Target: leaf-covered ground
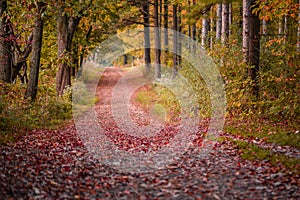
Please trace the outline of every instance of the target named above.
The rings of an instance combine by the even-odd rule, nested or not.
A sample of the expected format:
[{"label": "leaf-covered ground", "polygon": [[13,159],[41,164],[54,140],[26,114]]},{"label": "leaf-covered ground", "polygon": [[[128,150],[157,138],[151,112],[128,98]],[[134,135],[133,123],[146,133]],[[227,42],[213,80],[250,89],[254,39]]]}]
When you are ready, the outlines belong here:
[{"label": "leaf-covered ground", "polygon": [[[280,172],[280,165],[276,167],[267,161],[248,161],[241,158],[239,149],[226,140],[217,143],[212,151],[205,157],[200,156],[201,149],[195,147],[200,145],[201,141],[194,141],[195,148],[191,148],[177,161],[163,169],[148,173],[123,173],[102,164],[90,154],[78,135],[74,124],[70,123],[60,130],[33,130],[21,137],[17,142],[1,146],[0,163],[0,199],[300,199],[300,187],[299,175]],[[117,129],[111,118],[106,104],[111,95],[108,91],[120,77],[119,69],[109,68],[105,73],[99,85],[98,93],[101,97],[97,105],[99,121],[103,124],[109,124],[107,130]],[[118,145],[128,149],[141,145],[141,141],[134,141],[134,137],[122,138],[119,133],[111,134],[111,138]],[[171,135],[165,133],[153,139],[154,146],[164,145],[161,142]],[[147,149],[152,144],[142,143]],[[139,112],[134,117],[139,118]]]}]

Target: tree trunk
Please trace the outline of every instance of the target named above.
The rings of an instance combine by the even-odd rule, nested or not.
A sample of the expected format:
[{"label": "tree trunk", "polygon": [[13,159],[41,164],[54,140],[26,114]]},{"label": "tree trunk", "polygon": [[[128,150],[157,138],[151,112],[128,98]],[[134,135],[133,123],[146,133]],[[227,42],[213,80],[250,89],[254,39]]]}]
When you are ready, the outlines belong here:
[{"label": "tree trunk", "polygon": [[[197,30],[196,23],[193,23],[192,28],[192,36],[193,40],[197,40],[197,37],[196,39],[197,36],[196,37],[197,34]],[[193,5],[195,5],[195,0],[193,0]],[[193,46],[193,50],[195,47],[196,46]]]},{"label": "tree trunk", "polygon": [[221,39],[222,21],[222,4],[217,4],[217,15],[216,30],[216,39],[219,40]]},{"label": "tree trunk", "polygon": [[123,55],[124,60],[123,64],[124,66],[125,68],[128,63],[128,55],[126,54]]},{"label": "tree trunk", "polygon": [[246,63],[250,62],[249,61],[249,44],[250,38],[249,33],[249,29],[250,11],[250,0],[243,0],[243,43],[242,47],[243,55],[243,61]]},{"label": "tree trunk", "polygon": [[[74,53],[72,46],[73,40],[73,39],[76,29],[81,19],[80,17],[70,17],[68,21],[68,26],[67,33],[68,31],[67,41],[67,52],[71,53],[71,52],[73,53],[71,59],[72,59],[71,62],[74,63],[76,59],[74,56],[77,51],[76,49]],[[70,86],[71,84],[71,76],[75,76],[75,65],[71,67],[69,65],[70,71],[70,75],[69,73],[70,79]]]},{"label": "tree trunk", "polygon": [[[188,26],[188,35],[189,39],[192,37],[192,28],[190,24]],[[188,8],[187,12],[190,13],[190,8],[191,4],[190,0],[188,0]],[[189,53],[191,50],[190,42],[188,40],[188,47]]]},{"label": "tree trunk", "polygon": [[182,7],[180,4],[178,7],[178,11],[177,15],[178,17],[177,28],[178,32],[177,39],[178,43],[177,52],[177,65],[180,66],[182,61],[182,56],[181,58],[182,50],[182,38],[178,36],[182,33],[182,18],[181,13],[182,15]]},{"label": "tree trunk", "polygon": [[0,71],[0,81],[5,81],[3,82],[11,83],[12,64],[11,43],[9,40],[9,35],[10,33],[7,22],[7,17],[3,15],[7,7],[7,1],[0,1],[0,18],[1,16],[0,23]]},{"label": "tree trunk", "polygon": [[208,43],[208,36],[209,26],[209,22],[207,18],[207,14],[204,14],[202,21],[202,31],[201,44],[203,47],[207,47]]},{"label": "tree trunk", "polygon": [[163,13],[162,15],[163,11],[162,13],[163,9],[163,0],[159,0],[159,14],[160,12],[159,17],[159,27],[162,27],[162,21],[163,23],[162,17],[163,19]]},{"label": "tree trunk", "polygon": [[173,29],[174,33],[173,38],[173,51],[174,49],[173,58],[173,78],[175,78],[176,77],[178,72],[177,61],[178,41],[177,43],[178,37],[177,31],[178,29],[178,23],[177,19],[178,21],[177,14],[177,6],[175,3],[173,6]]},{"label": "tree trunk", "polygon": [[210,50],[213,50],[214,42],[215,39],[213,35],[214,30],[215,26],[214,14],[213,10],[213,6],[211,6],[210,11],[209,27],[210,27],[209,42]]},{"label": "tree trunk", "polygon": [[164,3],[164,26],[165,30],[164,35],[164,48],[167,53],[168,50],[168,11],[169,13],[168,8],[168,0],[165,0]]},{"label": "tree trunk", "polygon": [[150,42],[150,30],[149,25],[150,27],[149,10],[149,2],[148,0],[144,3],[143,7],[143,11],[144,29],[144,57],[145,65],[146,75],[150,70],[151,57]]},{"label": "tree trunk", "polygon": [[58,96],[64,95],[63,94],[63,92],[65,88],[71,84],[70,77],[70,67],[64,61],[68,48],[68,22],[67,17],[64,13],[64,7],[65,1],[63,0],[59,0],[57,5],[60,5],[59,10],[57,21],[57,28],[58,58],[59,61],[58,66],[58,71],[56,75],[56,91]]},{"label": "tree trunk", "polygon": [[154,0],[154,34],[155,52],[155,75],[156,79],[162,78],[161,77],[161,70],[160,49],[160,42],[159,25],[159,21],[158,4],[158,0]]},{"label": "tree trunk", "polygon": [[250,37],[249,44],[249,66],[250,64],[251,68],[249,68],[248,73],[250,77],[253,82],[253,93],[257,98],[259,90],[258,81],[258,75],[260,60],[260,39],[259,35],[260,29],[260,21],[258,16],[254,14],[253,15],[252,9],[254,9],[255,0],[252,0],[250,6],[251,10],[250,11],[250,16],[249,33]]},{"label": "tree trunk", "polygon": [[228,13],[229,23],[228,27],[229,25],[228,30],[229,28],[228,33],[230,36],[231,34],[232,20],[233,20],[232,13],[232,3],[229,3]]},{"label": "tree trunk", "polygon": [[36,19],[35,24],[33,30],[33,35],[32,52],[30,60],[30,71],[29,80],[27,88],[25,95],[26,99],[30,97],[32,101],[35,101],[37,92],[38,84],[38,80],[40,64],[41,52],[42,47],[43,29],[43,21],[41,17],[41,9],[43,8],[43,4],[38,5],[38,11],[36,14]]},{"label": "tree trunk", "polygon": [[[298,21],[297,36],[297,51],[300,52],[300,6],[299,7],[298,10]],[[300,0],[299,0],[299,6],[300,5],[300,1]]]},{"label": "tree trunk", "polygon": [[223,44],[228,44],[229,28],[229,4],[227,3],[223,3],[222,6],[222,28],[221,39]]}]

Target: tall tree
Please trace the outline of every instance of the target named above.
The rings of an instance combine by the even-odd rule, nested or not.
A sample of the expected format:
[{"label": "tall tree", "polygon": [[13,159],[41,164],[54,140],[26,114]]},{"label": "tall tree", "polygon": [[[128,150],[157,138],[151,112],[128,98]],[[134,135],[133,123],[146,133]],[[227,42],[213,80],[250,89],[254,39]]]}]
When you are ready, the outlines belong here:
[{"label": "tall tree", "polygon": [[243,61],[246,63],[248,63],[249,59],[249,45],[250,37],[249,32],[250,14],[250,1],[248,0],[243,0],[243,35],[242,33],[243,37],[242,49],[243,55]]},{"label": "tall tree", "polygon": [[68,40],[67,42],[68,36],[68,21],[67,16],[65,12],[65,0],[58,0],[58,7],[57,28],[57,34],[58,54],[58,59],[59,61],[58,66],[58,70],[56,76],[56,91],[58,96],[61,96],[66,86],[71,85],[70,72],[70,68],[65,61],[67,50]]},{"label": "tall tree", "polygon": [[177,35],[178,33],[177,39],[178,43],[177,52],[177,65],[180,66],[182,61],[181,52],[182,54],[182,38],[178,36],[182,33],[182,27],[183,29],[182,22],[182,5],[180,4],[178,5],[178,9],[177,16],[178,16],[177,27],[178,32]]},{"label": "tall tree", "polygon": [[158,13],[159,7],[158,0],[154,0],[154,34],[155,52],[155,76],[157,79],[161,78],[161,64],[160,53],[161,55],[160,46],[160,41],[159,24],[159,11]]},{"label": "tall tree", "polygon": [[[298,10],[298,22],[297,37],[297,51],[300,52],[300,6],[299,7]],[[299,6],[300,5],[300,1],[300,0],[299,0]]]},{"label": "tall tree", "polygon": [[209,21],[210,31],[209,42],[210,50],[214,50],[213,49],[215,39],[213,35],[215,27],[214,13],[213,10],[214,12],[214,8],[215,7],[211,6],[210,11],[210,17]]},{"label": "tall tree", "polygon": [[231,29],[233,21],[232,5],[232,3],[227,4],[229,5],[228,13],[229,23],[228,22],[229,26],[229,29],[228,34],[231,35]]},{"label": "tall tree", "polygon": [[201,44],[204,48],[205,47],[208,45],[208,38],[209,26],[209,22],[207,13],[205,13],[202,19],[202,29]]},{"label": "tall tree", "polygon": [[259,58],[260,50],[260,40],[259,36],[260,28],[260,21],[258,15],[253,12],[253,11],[257,5],[255,4],[256,0],[243,0],[243,13],[244,19],[243,17],[244,23],[243,28],[247,30],[243,30],[243,48],[247,48],[244,52],[244,60],[251,66],[248,70],[248,74],[251,79],[253,82],[253,90],[252,90],[254,95],[257,96],[258,94],[259,87],[258,86],[258,76],[259,66],[260,56]]},{"label": "tall tree", "polygon": [[150,41],[150,22],[149,5],[149,1],[147,0],[145,1],[143,1],[143,8],[142,12],[143,14],[144,32],[144,59],[146,71],[146,73],[148,73],[150,69],[151,58]]},{"label": "tall tree", "polygon": [[[197,31],[196,22],[193,22],[192,27],[192,36],[193,40],[197,41],[196,40],[197,38],[196,34],[197,36]],[[191,0],[193,1],[193,5],[194,7],[196,3],[195,0]],[[194,49],[195,47],[196,46],[191,47]]]},{"label": "tall tree", "polygon": [[217,15],[216,30],[216,39],[219,40],[221,39],[222,21],[222,4],[217,4]]},{"label": "tall tree", "polygon": [[224,1],[222,4],[222,24],[221,37],[222,43],[226,44],[228,43],[229,29],[229,4]]},{"label": "tall tree", "polygon": [[174,4],[173,7],[173,29],[174,33],[173,38],[173,51],[174,49],[173,58],[173,77],[176,77],[178,72],[177,58],[178,46],[178,36],[177,32],[178,28],[178,23],[177,10],[178,8],[177,4]]},{"label": "tall tree", "polygon": [[45,10],[46,3],[42,2],[37,2],[36,4],[35,21],[33,31],[33,35],[32,52],[30,60],[30,74],[26,92],[25,95],[26,98],[30,97],[33,102],[36,98],[38,83],[39,70],[40,66],[41,52],[42,47],[43,29],[43,23],[42,14]]},{"label": "tall tree", "polygon": [[[62,95],[66,87],[71,85],[71,65],[72,59],[71,54],[72,50],[73,38],[77,27],[83,16],[85,16],[84,12],[89,9],[92,4],[92,0],[82,2],[77,5],[73,8],[74,7],[66,7],[67,4],[65,0],[57,0],[58,10],[57,23],[57,27],[58,61],[59,59],[58,67],[58,71],[56,75],[56,91],[58,96]],[[70,12],[66,12],[66,10],[71,10]]]},{"label": "tall tree", "polygon": [[0,18],[1,16],[0,23],[0,80],[9,83],[11,82],[11,75],[12,61],[11,42],[9,38],[10,34],[10,33],[7,16],[6,16],[5,12],[7,8],[7,1],[0,1]]},{"label": "tall tree", "polygon": [[165,28],[164,37],[164,47],[167,53],[168,49],[168,15],[169,11],[168,6],[168,0],[164,0],[164,30]]}]

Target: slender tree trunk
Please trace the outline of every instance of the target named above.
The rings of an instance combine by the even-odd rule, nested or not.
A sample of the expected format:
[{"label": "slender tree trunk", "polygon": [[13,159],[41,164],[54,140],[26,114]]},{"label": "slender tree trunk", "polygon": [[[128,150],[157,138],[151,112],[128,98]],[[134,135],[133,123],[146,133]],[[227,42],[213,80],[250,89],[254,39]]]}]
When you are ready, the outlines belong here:
[{"label": "slender tree trunk", "polygon": [[[300,7],[299,5],[298,12],[298,21],[297,36],[297,51],[300,52]],[[300,0],[299,0],[298,4],[299,3],[300,6]]]},{"label": "slender tree trunk", "polygon": [[[87,45],[85,44],[81,50],[80,54],[79,65],[79,69],[77,75],[79,78],[82,74],[83,66],[84,62],[84,58],[85,50]],[[88,44],[91,33],[93,28],[91,24],[85,36],[85,42]]]},{"label": "slender tree trunk", "polygon": [[250,39],[249,30],[250,10],[250,0],[243,0],[243,43],[242,47],[243,55],[243,61],[246,63],[250,62],[249,61],[249,43]]},{"label": "slender tree trunk", "polygon": [[[76,58],[74,58],[74,56],[76,52],[76,49],[74,52],[72,47],[73,39],[74,35],[77,27],[81,19],[82,18],[76,17],[70,17],[68,21],[68,26],[67,47],[67,52],[73,53],[71,57],[72,61],[73,64],[75,59],[76,60]],[[70,85],[71,83],[71,76],[75,76],[75,66],[70,67],[69,65],[70,69],[70,75],[69,73]]]},{"label": "slender tree trunk", "polygon": [[286,14],[284,17],[284,35],[285,41],[287,41],[288,33],[288,17]]},{"label": "slender tree trunk", "polygon": [[146,74],[149,72],[150,68],[151,58],[150,41],[150,30],[149,25],[150,27],[149,10],[149,1],[147,0],[143,6],[143,11],[144,29],[144,58],[145,64]]},{"label": "slender tree trunk", "polygon": [[173,7],[173,29],[174,33],[173,38],[173,47],[174,51],[173,56],[173,77],[174,79],[177,75],[178,72],[177,61],[178,42],[177,44],[178,37],[177,31],[178,29],[178,24],[177,19],[178,21],[177,14],[177,4],[174,4]]},{"label": "slender tree trunk", "polygon": [[162,18],[163,20],[163,0],[159,0],[159,27],[162,27],[163,23],[162,25],[163,22]]},{"label": "slender tree trunk", "polygon": [[215,26],[215,22],[214,18],[215,18],[213,10],[213,6],[211,6],[210,13],[209,25],[210,27],[209,42],[210,50],[213,50],[214,43],[215,39],[213,35]]},{"label": "slender tree trunk", "polygon": [[228,29],[229,27],[228,33],[229,35],[233,34],[231,32],[232,22],[233,18],[232,17],[232,3],[227,4],[229,5],[228,12],[229,23],[228,27],[229,25]]},{"label": "slender tree trunk", "polygon": [[253,82],[253,93],[257,98],[259,90],[258,79],[259,66],[260,62],[260,39],[259,35],[260,29],[260,21],[258,16],[254,14],[253,15],[252,9],[254,9],[255,0],[252,0],[250,6],[251,10],[250,11],[250,20],[249,33],[250,37],[249,46],[249,65],[253,67],[249,68],[248,73]]},{"label": "slender tree trunk", "polygon": [[181,65],[182,59],[181,55],[182,51],[182,38],[178,35],[182,33],[182,7],[180,4],[178,7],[178,14],[177,12],[178,20],[177,24],[178,34],[177,39],[178,43],[177,52],[177,60],[178,58],[177,65],[179,66]]},{"label": "slender tree trunk", "polygon": [[222,4],[217,4],[217,15],[216,30],[216,39],[219,40],[221,39],[222,25]]},{"label": "slender tree trunk", "polygon": [[222,28],[221,39],[223,44],[228,44],[229,28],[229,4],[227,3],[223,3],[222,6]]},{"label": "slender tree trunk", "polygon": [[159,25],[159,21],[158,4],[158,0],[154,0],[154,26],[155,26],[154,30],[154,34],[155,52],[155,76],[157,79],[161,78],[161,70],[160,49],[160,42]]},{"label": "slender tree trunk", "polygon": [[164,46],[166,53],[168,50],[168,12],[169,14],[168,7],[168,0],[164,0],[164,26],[165,30],[164,35]]},{"label": "slender tree trunk", "polygon": [[278,34],[281,35],[283,34],[283,26],[282,19],[279,19],[278,26]]},{"label": "slender tree trunk", "polygon": [[7,22],[7,18],[4,14],[4,13],[7,8],[7,1],[0,1],[0,50],[0,81],[5,81],[3,82],[11,83],[12,63],[11,44],[9,40],[9,35],[10,33]]},{"label": "slender tree trunk", "polygon": [[44,8],[42,7],[46,4],[39,3],[38,10],[36,14],[36,19],[35,24],[33,30],[33,35],[32,52],[30,60],[30,70],[29,81],[27,87],[26,94],[25,92],[25,97],[28,98],[30,97],[32,101],[35,101],[37,93],[38,83],[39,70],[40,66],[41,51],[42,47],[43,29],[43,21],[41,17],[41,10]]},{"label": "slender tree trunk", "polygon": [[[193,40],[195,40],[196,42],[197,38],[197,29],[195,21],[192,26],[192,36]],[[196,0],[192,0],[194,6],[196,4],[195,1]],[[194,50],[196,48],[195,44],[192,48]]]},{"label": "slender tree trunk", "polygon": [[202,30],[201,45],[204,47],[206,47],[208,43],[208,34],[209,26],[209,22],[207,18],[207,14],[204,14],[202,21]]},{"label": "slender tree trunk", "polygon": [[[191,38],[192,36],[192,28],[190,24],[188,24],[188,37]],[[192,1],[188,0],[188,7],[187,12],[190,13],[190,10],[191,2]],[[189,41],[188,43],[188,47],[189,53],[191,50],[191,45]]]},{"label": "slender tree trunk", "polygon": [[123,57],[124,59],[124,63],[123,61],[124,67],[128,64],[128,55],[126,54],[125,53]]}]

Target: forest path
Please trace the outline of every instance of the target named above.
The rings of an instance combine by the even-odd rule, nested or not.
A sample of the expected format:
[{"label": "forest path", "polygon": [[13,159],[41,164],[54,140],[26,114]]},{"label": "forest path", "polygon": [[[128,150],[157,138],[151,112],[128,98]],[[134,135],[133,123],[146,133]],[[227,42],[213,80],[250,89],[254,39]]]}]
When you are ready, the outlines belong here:
[{"label": "forest path", "polygon": [[[130,173],[120,172],[100,162],[87,150],[77,132],[74,124],[72,123],[59,130],[34,130],[24,136],[16,143],[1,146],[0,163],[0,199],[128,199],[300,199],[300,194],[298,177],[277,172],[276,168],[272,167],[268,162],[252,162],[244,160],[240,157],[239,150],[228,142],[217,143],[214,149],[203,158],[195,148],[187,150],[180,160],[161,169],[147,173]],[[116,125],[111,116],[110,112],[112,89],[124,73],[119,68],[107,68],[100,81],[97,90],[100,100],[96,105],[96,112],[100,123],[104,124],[104,130],[109,133]],[[124,136],[117,132],[110,134],[110,138],[123,150],[129,150],[134,147],[142,151],[141,144],[152,146],[141,139],[131,141],[134,136]],[[149,123],[143,112],[133,107],[134,118],[141,123]],[[172,137],[166,133],[161,137],[153,137],[153,148],[162,145],[163,137]]]}]

